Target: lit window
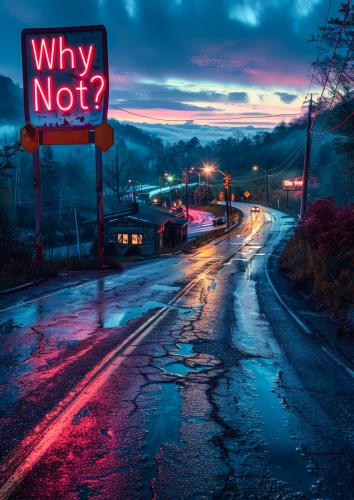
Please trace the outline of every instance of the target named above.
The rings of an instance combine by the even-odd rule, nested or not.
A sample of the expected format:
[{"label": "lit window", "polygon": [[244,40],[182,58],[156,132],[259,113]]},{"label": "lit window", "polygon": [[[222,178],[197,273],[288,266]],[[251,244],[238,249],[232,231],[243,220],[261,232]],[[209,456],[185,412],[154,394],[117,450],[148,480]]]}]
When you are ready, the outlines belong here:
[{"label": "lit window", "polygon": [[129,242],[128,233],[118,233],[117,238],[118,244],[125,245],[127,245]]},{"label": "lit window", "polygon": [[132,244],[135,245],[142,245],[143,241],[143,235],[141,234],[132,234]]}]

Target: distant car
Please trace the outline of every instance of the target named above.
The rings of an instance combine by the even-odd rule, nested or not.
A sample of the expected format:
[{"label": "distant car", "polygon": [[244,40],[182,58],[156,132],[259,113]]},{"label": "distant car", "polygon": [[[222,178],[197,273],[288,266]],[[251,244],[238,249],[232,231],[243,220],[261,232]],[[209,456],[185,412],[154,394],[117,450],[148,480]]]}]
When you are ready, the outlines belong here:
[{"label": "distant car", "polygon": [[218,217],[214,219],[213,220],[213,225],[218,226],[216,225],[221,225],[225,223],[225,217]]},{"label": "distant car", "polygon": [[257,206],[255,205],[251,207],[251,212],[258,212],[256,213],[260,212],[260,208]]}]

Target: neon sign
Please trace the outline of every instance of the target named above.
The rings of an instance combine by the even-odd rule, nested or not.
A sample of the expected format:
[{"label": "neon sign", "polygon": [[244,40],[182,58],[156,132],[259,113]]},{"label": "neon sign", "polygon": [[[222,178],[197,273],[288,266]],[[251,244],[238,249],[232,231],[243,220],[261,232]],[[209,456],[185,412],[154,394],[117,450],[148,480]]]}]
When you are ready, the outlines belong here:
[{"label": "neon sign", "polygon": [[285,191],[301,191],[303,186],[303,181],[302,177],[297,177],[289,179],[284,179],[282,182],[282,189]]},{"label": "neon sign", "polygon": [[[296,177],[282,180],[282,190],[285,191],[301,191],[303,187],[303,176],[298,176],[300,177]],[[318,178],[310,175],[309,180],[309,184],[315,187],[318,185]]]},{"label": "neon sign", "polygon": [[25,120],[35,127],[41,130],[63,128],[67,129],[76,128],[91,129],[100,125],[107,117],[108,95],[108,68],[106,30],[102,25],[74,28],[34,29],[23,30],[22,36],[23,77],[24,81]]}]

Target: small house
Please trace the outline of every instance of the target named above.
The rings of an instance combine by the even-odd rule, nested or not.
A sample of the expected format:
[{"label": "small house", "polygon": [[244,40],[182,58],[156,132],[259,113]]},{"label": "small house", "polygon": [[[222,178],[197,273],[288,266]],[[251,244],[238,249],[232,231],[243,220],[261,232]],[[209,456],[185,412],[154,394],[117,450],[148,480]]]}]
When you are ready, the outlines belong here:
[{"label": "small house", "polygon": [[122,217],[118,214],[110,214],[105,216],[105,244],[114,245],[116,252],[119,254],[139,253],[143,255],[149,255],[157,253],[165,248],[172,248],[186,241],[187,239],[187,220],[177,216],[172,212],[167,209],[153,207],[148,205],[139,205],[136,212],[126,216]]}]

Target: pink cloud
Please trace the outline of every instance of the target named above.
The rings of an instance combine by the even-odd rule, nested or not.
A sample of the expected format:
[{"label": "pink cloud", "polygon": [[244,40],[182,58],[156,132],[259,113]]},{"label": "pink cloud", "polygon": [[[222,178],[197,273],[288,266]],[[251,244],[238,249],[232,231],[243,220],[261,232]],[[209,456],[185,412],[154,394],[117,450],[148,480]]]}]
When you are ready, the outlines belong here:
[{"label": "pink cloud", "polygon": [[[223,79],[228,74],[236,75],[239,81],[246,83],[265,85],[283,85],[304,88],[307,83],[307,69],[306,62],[303,64],[289,60],[283,54],[279,53],[279,48],[275,40],[269,39],[256,46],[250,46],[240,47],[235,45],[235,42],[224,43],[219,46],[211,46],[206,48],[206,53],[192,56],[189,60],[192,64],[200,68],[205,69],[209,68],[213,71],[224,72]],[[273,56],[269,57],[270,52]],[[220,79],[220,73],[217,78]]]}]

